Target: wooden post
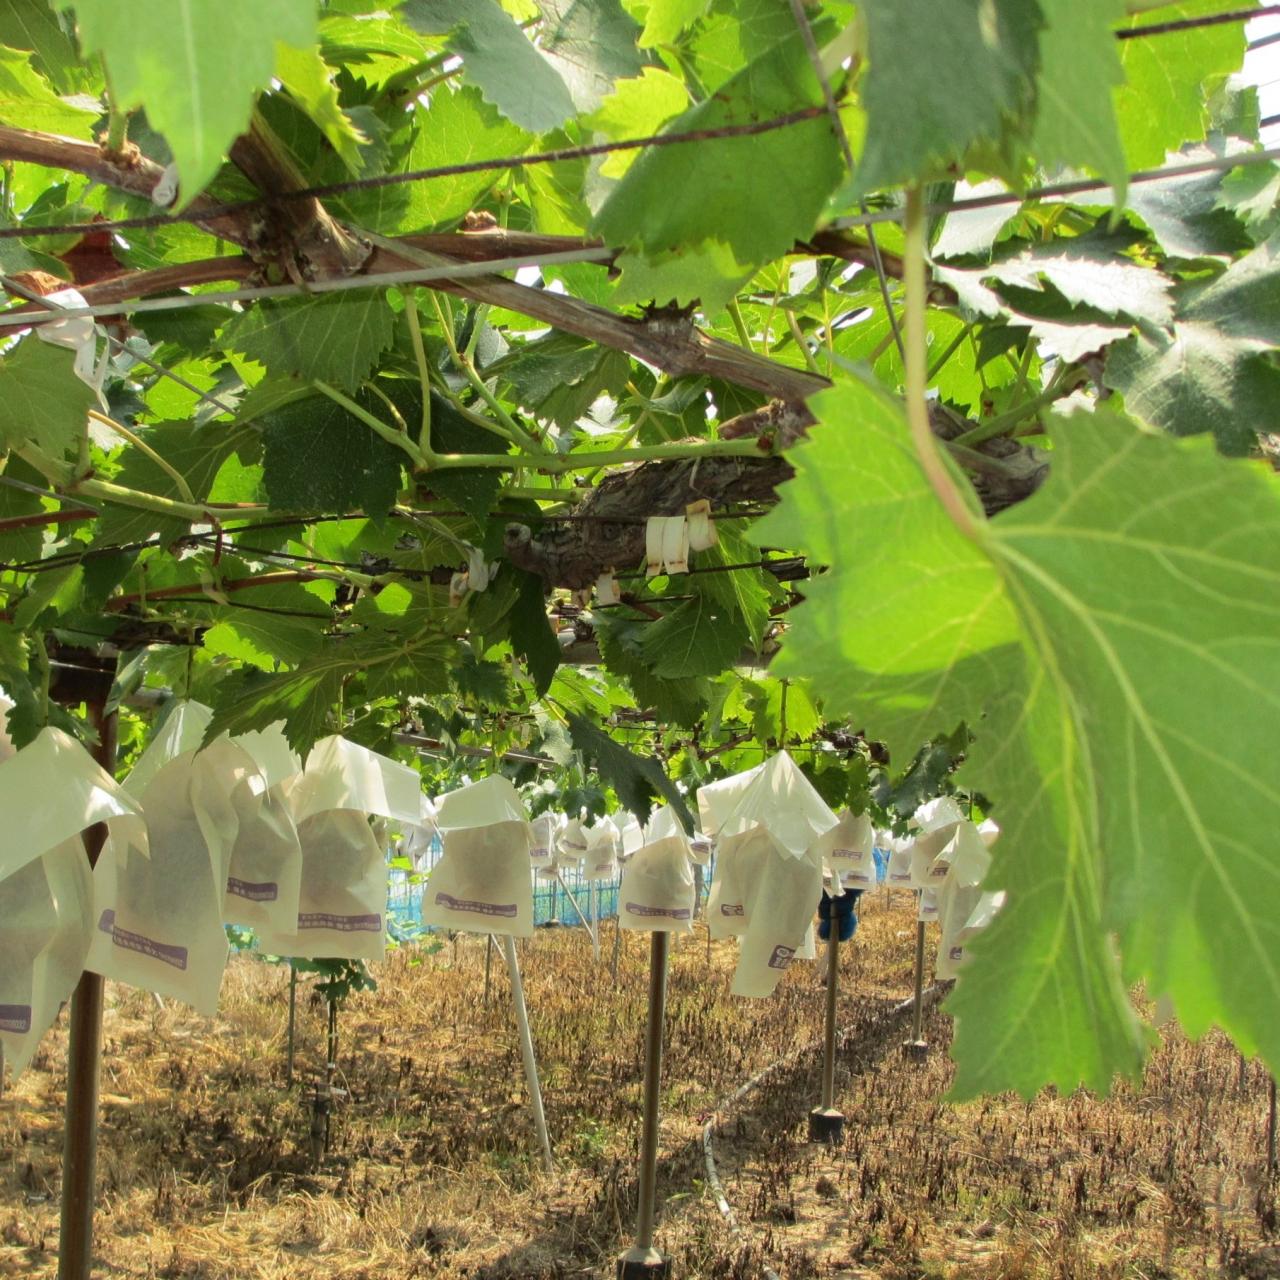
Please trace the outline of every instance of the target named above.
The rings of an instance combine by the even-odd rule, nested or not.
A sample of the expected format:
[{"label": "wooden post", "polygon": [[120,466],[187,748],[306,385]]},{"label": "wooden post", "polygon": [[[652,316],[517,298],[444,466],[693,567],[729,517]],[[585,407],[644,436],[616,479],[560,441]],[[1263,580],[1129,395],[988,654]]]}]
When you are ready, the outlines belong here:
[{"label": "wooden post", "polygon": [[[68,1078],[65,1117],[58,1269],[58,1280],[89,1280],[92,1261],[98,1110],[104,980],[100,975],[84,971],[72,996],[69,1019]],[[103,770],[114,776],[117,739],[117,716],[106,711],[116,664],[113,658],[104,665],[90,657],[84,665],[56,669],[57,681],[50,694],[66,704],[84,701],[99,741],[91,753]],[[86,830],[82,839],[90,866],[95,866],[107,837],[107,827],[100,823]]]},{"label": "wooden post", "polygon": [[1269,1173],[1277,1169],[1277,1087],[1275,1077],[1271,1076],[1269,1080],[1269,1103],[1267,1137],[1267,1169]]},{"label": "wooden post", "polygon": [[493,934],[487,935],[485,958],[483,1004],[486,1009],[489,1005],[491,984],[491,963],[494,946]]},{"label": "wooden post", "polygon": [[292,1086],[294,1079],[295,1054],[296,999],[297,971],[290,959],[289,1005],[287,1039],[286,1086]]},{"label": "wooden post", "polygon": [[[904,1043],[903,1049],[907,1055],[916,1058],[923,1058],[927,1053],[928,1046],[922,1035],[923,1003],[923,986],[926,926],[924,921],[917,919],[913,1005],[913,1019],[911,1039]],[[916,894],[917,905],[919,900],[919,890]]]}]

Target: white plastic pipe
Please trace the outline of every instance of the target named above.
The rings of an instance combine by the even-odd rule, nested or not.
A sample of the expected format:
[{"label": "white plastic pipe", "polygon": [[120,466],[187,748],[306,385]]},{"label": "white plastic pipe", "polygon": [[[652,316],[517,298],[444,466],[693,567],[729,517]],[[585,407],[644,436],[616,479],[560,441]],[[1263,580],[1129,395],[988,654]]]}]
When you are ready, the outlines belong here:
[{"label": "white plastic pipe", "polygon": [[535,1127],[543,1155],[545,1167],[548,1173],[554,1172],[554,1163],[545,1116],[534,1050],[514,940],[509,934],[502,937],[503,950],[508,969],[521,1045],[521,1049]]}]

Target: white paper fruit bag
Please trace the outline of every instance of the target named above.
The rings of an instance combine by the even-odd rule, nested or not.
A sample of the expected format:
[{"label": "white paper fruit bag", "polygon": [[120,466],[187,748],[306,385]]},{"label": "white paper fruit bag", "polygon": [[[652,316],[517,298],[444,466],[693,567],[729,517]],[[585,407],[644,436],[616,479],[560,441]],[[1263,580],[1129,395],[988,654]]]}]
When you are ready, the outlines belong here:
[{"label": "white paper fruit bag", "polygon": [[593,823],[586,831],[587,846],[582,865],[583,881],[612,880],[617,875],[618,867],[617,856],[620,844],[619,835],[612,821],[606,818]]},{"label": "white paper fruit bag", "polygon": [[[105,822],[112,837],[146,849],[146,831],[139,807],[73,738],[57,729],[45,728],[30,745],[0,764],[0,802],[6,815],[5,835],[0,845],[0,1044],[15,1075],[26,1067],[39,1041],[79,981],[92,932],[92,878],[80,832],[98,822]],[[33,796],[45,797],[40,804],[30,803]]]},{"label": "white paper fruit bag", "polygon": [[837,825],[819,837],[819,853],[829,874],[842,886],[865,888],[875,884],[875,868],[872,852],[874,833],[870,814],[853,815],[846,809],[841,811]]},{"label": "white paper fruit bag", "polygon": [[303,853],[298,915],[292,933],[260,932],[261,949],[277,954],[307,958],[381,959],[385,950],[385,916],[387,880],[385,851],[371,822],[371,817],[413,824],[422,817],[420,780],[413,769],[335,735],[315,745],[302,772],[288,785],[287,796]]},{"label": "white paper fruit bag", "polygon": [[285,794],[287,784],[302,768],[279,725],[233,737],[231,743],[244,751],[253,764],[230,797],[237,816],[238,827],[230,858],[223,910],[223,922],[278,932],[291,932],[297,917],[302,857],[295,822]]},{"label": "white paper fruit bag", "polygon": [[712,936],[738,935],[741,951],[732,986],[733,994],[759,996],[770,994],[788,965],[804,948],[821,893],[823,871],[818,839],[838,823],[836,817],[785,751],[765,763],[743,789],[732,811],[719,819],[717,873],[708,907],[708,921]]},{"label": "white paper fruit bag", "polygon": [[541,870],[550,866],[554,860],[558,835],[563,816],[552,813],[543,813],[531,822],[531,842],[529,856],[531,866],[536,870]]},{"label": "white paper fruit bag", "polygon": [[532,831],[519,796],[511,782],[500,775],[493,775],[442,797],[437,821],[443,837],[444,854],[426,882],[422,902],[422,920],[425,925],[483,933],[529,937],[533,931],[532,883],[529,870]]},{"label": "white paper fruit bag", "polygon": [[111,838],[94,870],[95,929],[86,966],[108,978],[186,1002],[205,1015],[214,1015],[228,950],[222,915],[231,855],[238,829],[238,815],[230,797],[255,767],[247,753],[223,737],[202,750],[185,750],[161,764],[164,754],[182,747],[190,740],[183,722],[208,720],[201,707],[188,717],[186,708],[174,713],[123,784],[140,803],[148,825],[149,855]]},{"label": "white paper fruit bag", "polygon": [[669,807],[665,806],[650,819],[650,835],[624,865],[618,896],[618,919],[621,928],[652,932],[689,931],[692,927],[694,904],[694,881],[689,854],[689,843]]}]

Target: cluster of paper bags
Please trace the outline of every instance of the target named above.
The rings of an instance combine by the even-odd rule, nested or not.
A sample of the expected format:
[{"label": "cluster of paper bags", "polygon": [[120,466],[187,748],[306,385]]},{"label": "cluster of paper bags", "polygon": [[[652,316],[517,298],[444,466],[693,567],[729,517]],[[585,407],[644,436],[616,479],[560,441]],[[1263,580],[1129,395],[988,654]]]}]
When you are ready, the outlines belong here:
[{"label": "cluster of paper bags", "polygon": [[[591,822],[543,814],[531,822],[512,782],[497,774],[449,793],[433,806],[413,769],[336,736],[316,744],[303,765],[277,729],[203,742],[213,713],[190,701],[176,705],[122,784],[107,776],[79,743],[52,727],[0,764],[0,809],[10,816],[8,837],[0,849],[0,1038],[14,1071],[21,1071],[85,968],[213,1014],[229,951],[224,924],[250,925],[264,952],[295,957],[382,958],[386,935],[386,823],[395,824],[411,857],[440,839],[444,850],[423,887],[422,918],[426,926],[525,937],[533,933],[533,878],[576,865],[587,881],[620,879],[619,926],[640,931],[689,931],[696,911],[693,865],[717,856],[707,918],[712,937],[738,937],[741,949],[731,991],[744,996],[768,996],[793,959],[814,958],[813,917],[825,883],[831,894],[875,884],[874,834],[868,817],[833,813],[785,751],[745,773],[703,786],[697,795],[702,837],[690,838],[669,806],[655,811],[643,829],[630,814]],[[979,891],[995,829],[978,829],[945,797],[921,808],[911,839],[890,842],[889,883],[920,890],[920,918],[942,921],[938,976],[955,976],[967,941],[999,909],[1000,896]],[[80,833],[101,822],[109,833],[95,868],[90,871]]]}]

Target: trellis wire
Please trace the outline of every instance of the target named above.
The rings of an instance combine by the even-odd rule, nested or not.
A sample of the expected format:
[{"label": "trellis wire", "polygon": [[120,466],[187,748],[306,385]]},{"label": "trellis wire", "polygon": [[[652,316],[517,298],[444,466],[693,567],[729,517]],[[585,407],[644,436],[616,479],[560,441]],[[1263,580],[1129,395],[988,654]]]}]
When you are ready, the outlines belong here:
[{"label": "trellis wire", "polygon": [[[173,311],[220,302],[296,297],[472,277],[490,275],[498,271],[575,262],[604,261],[613,257],[612,249],[586,248],[543,255],[522,255],[482,262],[455,262],[436,267],[344,277],[297,285],[268,286],[210,293],[116,302],[81,308],[0,314],[0,329],[24,328],[39,323],[80,316],[118,316],[125,313]],[[936,215],[1025,202],[1043,198],[1111,190],[1112,183],[1101,179],[1084,179],[1030,188],[1025,193],[1007,192],[924,205],[925,214]],[[1127,180],[1132,185],[1267,163],[1280,159],[1280,146],[1252,152],[1135,172]],[[831,229],[846,229],[899,221],[904,213],[898,207],[838,218],[828,224]],[[98,230],[109,224],[85,224]],[[0,238],[11,229],[0,228]]]}]

